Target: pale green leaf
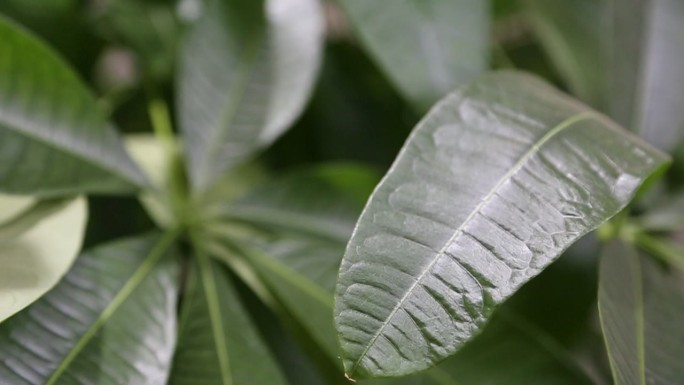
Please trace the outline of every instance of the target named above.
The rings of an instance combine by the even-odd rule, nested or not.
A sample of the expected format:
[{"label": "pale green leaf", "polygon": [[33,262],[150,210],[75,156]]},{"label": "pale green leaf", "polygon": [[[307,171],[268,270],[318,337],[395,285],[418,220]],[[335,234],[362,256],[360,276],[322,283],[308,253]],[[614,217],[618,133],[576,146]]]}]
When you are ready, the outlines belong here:
[{"label": "pale green leaf", "polygon": [[182,48],[179,77],[179,123],[184,136],[188,156],[190,181],[196,189],[205,189],[218,179],[223,173],[273,141],[291,125],[303,108],[312,88],[321,58],[324,31],[321,7],[318,0],[274,0],[262,1],[210,0],[205,5],[204,15],[191,29]]},{"label": "pale green leaf", "polygon": [[37,201],[34,198],[25,196],[5,195],[0,194],[0,225],[28,209]]},{"label": "pale green leaf", "polygon": [[176,337],[176,315],[178,276],[178,261],[173,257],[172,246],[175,234],[168,234],[162,238],[156,235],[126,239],[98,247],[81,255],[71,270],[60,284],[39,301],[0,326],[0,383],[16,385],[63,385],[166,384]]},{"label": "pale green leaf", "polygon": [[414,130],[395,162],[370,199],[350,241],[342,263],[336,293],[336,318],[346,372],[351,376],[398,376],[424,369],[454,353],[482,329],[493,310],[532,277],[539,273],[577,239],[624,209],[645,179],[668,163],[668,157],[547,84],[531,76],[504,71],[481,78],[440,101]]},{"label": "pale green leaf", "polygon": [[85,230],[87,215],[87,206],[84,197],[71,200],[49,201],[36,203],[18,216],[0,225],[0,289],[0,322],[21,310],[42,296],[56,284],[70,268],[80,250]]},{"label": "pale green leaf", "polygon": [[192,267],[183,300],[179,329],[179,341],[171,377],[169,384],[174,385],[244,385],[261,384],[278,385],[286,383],[280,370],[258,333],[242,304],[228,275],[223,266],[202,254],[198,254]]},{"label": "pale green leaf", "polygon": [[615,242],[607,248],[601,262],[599,294],[599,308],[602,326],[616,385],[666,385],[679,383],[684,377],[684,366],[681,361],[684,356],[684,331],[681,326],[684,319],[684,278],[681,271],[675,269],[667,270],[650,259],[641,257],[635,249],[625,243]]},{"label": "pale green leaf", "polygon": [[99,110],[95,100],[77,77],[57,55],[24,30],[0,17],[0,125],[0,192],[46,196],[67,195],[84,192],[101,193],[129,193],[146,184],[144,178],[124,150],[116,133]]},{"label": "pale green leaf", "polygon": [[426,110],[435,102],[457,87],[469,81],[487,69],[489,46],[489,7],[487,1],[457,0],[401,0],[386,2],[362,0],[338,0],[370,54],[401,92],[420,110]]}]

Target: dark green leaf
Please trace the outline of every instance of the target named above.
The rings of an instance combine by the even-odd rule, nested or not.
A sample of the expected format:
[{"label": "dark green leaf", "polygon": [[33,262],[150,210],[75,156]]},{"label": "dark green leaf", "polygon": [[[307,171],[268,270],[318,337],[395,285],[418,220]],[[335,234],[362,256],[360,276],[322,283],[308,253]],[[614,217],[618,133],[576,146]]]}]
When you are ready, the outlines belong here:
[{"label": "dark green leaf", "polygon": [[16,385],[101,384],[166,384],[176,337],[176,313],[178,264],[169,250],[175,235],[169,234],[162,238],[156,235],[123,240],[99,247],[80,256],[72,269],[58,286],[39,301],[0,326],[0,383]]},{"label": "dark green leaf", "polygon": [[169,384],[175,385],[218,384],[225,385],[286,384],[283,376],[255,328],[237,296],[228,276],[221,265],[202,254],[198,254],[192,269],[183,299],[179,330],[179,343]]},{"label": "dark green leaf", "polygon": [[573,90],[581,98],[606,111],[619,123],[641,133],[650,143],[667,150],[672,150],[684,140],[684,116],[680,111],[678,102],[684,98],[684,47],[681,42],[684,37],[684,4],[678,0],[647,1],[631,0],[621,2],[585,0],[572,1],[552,0],[527,0],[534,24],[543,43]]},{"label": "dark green leaf", "polygon": [[323,20],[318,0],[243,1],[227,0],[209,0],[204,15],[191,30],[182,49],[179,90],[180,126],[184,134],[189,160],[189,172],[192,185],[199,189],[207,188],[227,170],[270,143],[289,127],[302,110],[312,88],[321,57],[323,33]]},{"label": "dark green leaf", "polygon": [[34,204],[17,216],[4,223],[0,223],[0,296],[0,322],[21,310],[42,296],[55,285],[70,268],[81,248],[87,219],[87,210],[85,198],[78,198],[73,200],[47,201]]},{"label": "dark green leaf", "polygon": [[602,46],[601,40],[597,38],[603,32],[602,25],[602,18],[605,14],[605,2],[593,0],[575,0],[570,2],[563,0],[524,0],[532,23],[536,30],[542,43],[561,74],[566,80],[571,91],[581,99],[590,104],[600,108],[604,107],[606,87],[606,76],[601,65]]},{"label": "dark green leaf", "polygon": [[[237,220],[270,231],[270,235],[258,237],[252,234],[241,242],[252,266],[276,296],[308,331],[333,361],[337,361],[339,350],[332,315],[332,298],[330,294],[333,290],[340,259],[344,251],[344,247],[364,202],[378,179],[375,173],[362,166],[341,165],[324,166],[292,174],[259,187],[236,202],[223,208],[221,220]],[[230,258],[219,246],[217,253],[220,257]]]},{"label": "dark green leaf", "polygon": [[0,126],[0,191],[17,194],[29,194],[43,196],[65,195],[84,192],[105,193],[128,193],[145,184],[144,177],[126,154],[116,133],[100,112],[94,99],[77,77],[53,52],[20,28],[0,17]]},{"label": "dark green leaf", "polygon": [[449,92],[475,77],[487,68],[489,47],[488,34],[489,9],[487,1],[455,0],[414,0],[385,2],[361,0],[339,0],[369,52],[406,97],[422,111],[426,109]]},{"label": "dark green leaf", "polygon": [[594,384],[578,367],[563,348],[541,330],[514,314],[501,312],[495,316],[484,332],[454,356],[449,358],[436,367],[424,373],[398,379],[367,381],[361,381],[360,384],[389,385],[516,385],[542,384],[565,385],[589,385]]},{"label": "dark green leaf", "polygon": [[343,259],[336,294],[336,321],[341,341],[345,368],[349,376],[399,376],[426,368],[454,353],[481,330],[494,308],[559,256],[573,242],[625,208],[642,182],[668,162],[668,157],[536,78],[509,71],[486,76],[442,100],[418,125],[387,175],[373,194],[358,223]]},{"label": "dark green leaf", "polygon": [[181,32],[181,26],[176,13],[176,1],[171,1],[114,0],[116,1],[104,1],[100,7],[96,7],[92,23],[96,31],[113,42],[130,47],[141,59],[145,70],[154,80],[164,80],[170,77],[173,72],[176,50]]},{"label": "dark green leaf", "polygon": [[616,384],[666,385],[679,383],[684,377],[684,366],[681,361],[684,356],[684,331],[681,326],[684,312],[684,278],[681,271],[674,269],[668,271],[650,259],[640,257],[637,251],[627,244],[617,242],[610,245],[602,259],[600,271],[599,308],[603,330]]}]

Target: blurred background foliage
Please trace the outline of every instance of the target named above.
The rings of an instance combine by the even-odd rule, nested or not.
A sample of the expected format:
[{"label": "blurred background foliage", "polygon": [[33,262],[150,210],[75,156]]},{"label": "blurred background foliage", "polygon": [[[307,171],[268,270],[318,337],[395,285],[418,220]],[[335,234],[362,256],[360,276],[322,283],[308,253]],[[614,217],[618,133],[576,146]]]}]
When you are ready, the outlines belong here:
[{"label": "blurred background foliage", "polygon": [[[124,133],[152,132],[147,107],[149,95],[164,97],[172,109],[176,50],[186,24],[196,18],[201,2],[195,0],[1,0],[0,12],[36,33],[52,45],[78,72],[97,94],[101,104]],[[380,175],[388,168],[410,131],[423,114],[405,101],[359,45],[338,6],[327,0],[328,38],[323,65],[313,96],[304,113],[291,130],[256,160],[275,174],[329,162],[353,162],[371,167]],[[599,247],[595,239],[585,239],[515,295],[502,311],[523,319],[537,339],[570,356],[597,384],[608,384],[610,376],[596,315],[597,259]],[[543,37],[536,33],[524,0],[494,0],[491,9],[491,69],[512,68],[532,72],[571,93],[578,90],[565,81],[544,48]],[[281,319],[259,301],[247,300],[256,321],[288,376],[297,383],[344,383],[334,364],[326,360],[300,326],[290,318]],[[134,198],[96,197],[90,199],[90,217],[85,247],[152,228],[153,224]],[[680,145],[662,190],[672,191],[684,188],[684,146]],[[246,299],[255,299],[250,291],[241,286],[240,292]],[[673,239],[684,247],[684,234],[674,234]],[[486,333],[475,341],[491,344]],[[314,366],[308,357],[316,357]]]}]

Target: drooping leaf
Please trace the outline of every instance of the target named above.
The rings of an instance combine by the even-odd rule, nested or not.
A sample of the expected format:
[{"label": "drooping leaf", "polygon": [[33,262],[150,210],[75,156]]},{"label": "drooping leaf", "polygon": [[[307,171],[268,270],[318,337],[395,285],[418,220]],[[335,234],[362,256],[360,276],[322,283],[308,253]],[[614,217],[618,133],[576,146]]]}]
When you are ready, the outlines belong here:
[{"label": "drooping leaf", "polygon": [[176,313],[178,266],[171,250],[174,235],[170,234],[162,238],[156,235],[122,240],[96,248],[80,256],[72,269],[58,286],[39,301],[0,326],[0,383],[18,385],[101,384],[166,384],[176,337]]},{"label": "drooping leaf", "polygon": [[66,195],[85,192],[98,193],[129,193],[146,184],[143,176],[125,152],[116,133],[100,112],[94,98],[86,89],[77,77],[58,56],[21,28],[0,17],[0,135],[0,191],[15,194],[29,194],[39,196]]},{"label": "drooping leaf", "polygon": [[339,331],[346,373],[351,376],[397,376],[424,369],[452,354],[481,330],[494,308],[560,255],[572,243],[626,207],[643,180],[669,162],[668,157],[535,77],[502,71],[482,78],[443,99],[417,126],[396,161],[370,199],[350,241],[342,263],[336,293],[336,324]]},{"label": "drooping leaf", "polygon": [[410,0],[386,2],[359,0],[339,0],[340,4],[344,9],[362,41],[371,55],[404,95],[422,112],[450,91],[472,79],[487,68],[489,47],[488,31],[489,10],[487,1],[452,0],[448,1],[434,0]]},{"label": "drooping leaf", "polygon": [[321,57],[323,30],[322,14],[318,0],[262,0],[245,2],[232,0],[210,0],[206,5],[204,15],[190,31],[182,48],[179,78],[179,121],[187,146],[190,180],[196,189],[207,188],[228,169],[251,155],[255,151],[269,144],[288,128],[303,108],[312,87]]},{"label": "drooping leaf", "polygon": [[648,258],[640,257],[639,253],[629,245],[616,241],[608,247],[601,261],[599,295],[599,308],[602,326],[614,376],[616,385],[630,384],[653,385],[677,384],[684,378],[684,366],[681,361],[684,356],[684,331],[681,326],[682,314],[684,314],[684,279],[681,271],[675,269],[667,270]]},{"label": "drooping leaf", "polygon": [[221,265],[202,254],[198,254],[190,276],[182,304],[183,308],[179,326],[179,343],[169,384],[175,385],[216,384],[229,385],[273,384],[277,385],[286,383],[283,376],[262,340],[236,294],[231,281]]},{"label": "drooping leaf", "polygon": [[[649,1],[631,0],[622,2],[583,0],[569,2],[554,0],[526,0],[533,23],[542,42],[573,90],[580,97],[605,111],[619,123],[642,134],[647,141],[665,150],[672,150],[684,140],[684,118],[680,112],[678,101],[684,99],[684,67],[680,65],[684,58],[684,48],[680,42],[684,35],[684,4],[677,0],[665,0]],[[625,58],[639,58],[631,61]]]},{"label": "drooping leaf", "polygon": [[[332,315],[332,293],[345,243],[348,239],[365,200],[378,180],[376,173],[361,166],[339,164],[323,166],[298,172],[262,185],[235,202],[224,207],[220,221],[237,221],[270,231],[265,237],[252,234],[240,240],[250,264],[276,296],[307,330],[333,361],[337,362],[339,351]],[[219,239],[215,254],[223,260],[230,258]]]},{"label": "drooping leaf", "polygon": [[21,310],[42,296],[55,285],[70,268],[80,250],[84,235],[87,216],[87,207],[84,197],[71,200],[47,201],[37,203],[9,221],[0,224],[0,288],[0,322]]}]

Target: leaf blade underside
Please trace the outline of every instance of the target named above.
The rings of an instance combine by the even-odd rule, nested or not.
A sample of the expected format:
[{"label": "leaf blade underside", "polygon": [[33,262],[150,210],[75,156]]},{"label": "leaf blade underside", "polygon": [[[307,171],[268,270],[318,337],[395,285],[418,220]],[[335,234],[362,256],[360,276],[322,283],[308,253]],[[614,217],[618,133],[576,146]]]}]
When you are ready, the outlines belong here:
[{"label": "leaf blade underside", "polygon": [[123,239],[88,251],[80,256],[74,266],[58,286],[40,300],[0,326],[0,382],[19,385],[104,384],[135,383],[166,384],[176,337],[176,314],[178,262],[169,256],[175,235],[167,234],[164,238],[154,235]]},{"label": "leaf blade underside", "polygon": [[28,194],[46,197],[72,195],[85,192],[111,194],[134,193],[138,188],[147,186],[145,178],[125,152],[116,132],[100,111],[94,98],[77,77],[59,57],[35,38],[20,28],[0,17],[0,73],[0,191],[13,194]]},{"label": "leaf blade underside", "polygon": [[304,107],[313,86],[321,59],[323,40],[323,25],[321,9],[317,0],[251,1],[247,3],[236,1],[213,0],[208,2],[205,14],[191,30],[183,47],[180,65],[178,102],[180,127],[188,150],[189,176],[193,186],[199,190],[207,188],[229,169],[272,142],[288,128]]},{"label": "leaf blade underside", "polygon": [[667,156],[648,146],[602,117],[531,76],[504,72],[486,76],[442,100],[417,127],[395,162],[370,199],[358,223],[343,259],[336,293],[335,314],[347,373],[351,376],[398,376],[424,369],[449,356],[480,331],[494,308],[561,254],[574,241],[620,211],[626,205],[645,178],[668,162]]}]

